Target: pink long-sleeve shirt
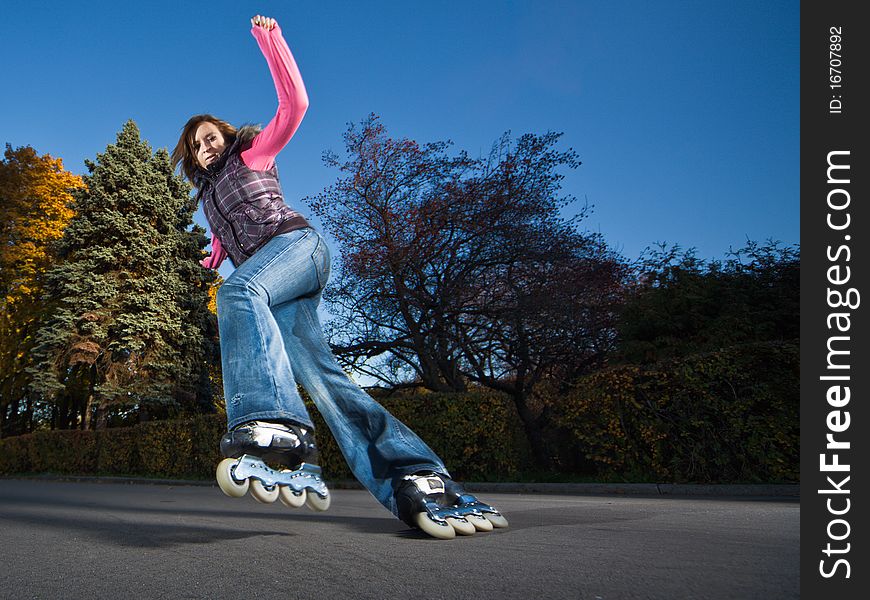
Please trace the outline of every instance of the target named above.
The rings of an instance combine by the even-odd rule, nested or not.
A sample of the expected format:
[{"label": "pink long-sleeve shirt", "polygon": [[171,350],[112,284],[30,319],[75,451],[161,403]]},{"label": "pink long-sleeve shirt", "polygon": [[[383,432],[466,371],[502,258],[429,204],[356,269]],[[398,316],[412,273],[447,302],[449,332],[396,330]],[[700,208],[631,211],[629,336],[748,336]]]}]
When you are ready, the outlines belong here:
[{"label": "pink long-sleeve shirt", "polygon": [[[297,130],[309,105],[307,93],[297,65],[287,44],[282,35],[280,27],[276,25],[271,31],[258,26],[252,27],[251,33],[255,38],[266,60],[275,85],[278,99],[277,113],[261,132],[253,139],[252,146],[241,153],[241,157],[246,166],[254,170],[266,170],[271,168],[277,155],[291,139]],[[216,235],[212,235],[212,253],[200,263],[207,268],[218,268],[227,255]]]}]

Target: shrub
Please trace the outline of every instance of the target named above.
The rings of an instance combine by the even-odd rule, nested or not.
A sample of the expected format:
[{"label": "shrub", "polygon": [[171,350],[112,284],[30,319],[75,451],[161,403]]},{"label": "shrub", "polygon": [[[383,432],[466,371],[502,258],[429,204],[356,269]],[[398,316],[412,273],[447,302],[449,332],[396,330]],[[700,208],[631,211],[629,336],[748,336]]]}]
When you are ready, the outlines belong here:
[{"label": "shrub", "polygon": [[600,371],[577,381],[556,409],[556,424],[571,432],[574,446],[571,450],[582,454],[604,473],[628,473],[661,481],[688,482],[744,482],[797,481],[799,477],[799,350],[796,343],[763,342],[734,347],[661,363],[652,369],[626,365]]},{"label": "shrub", "polygon": [[[98,431],[47,431],[0,440],[0,474],[39,472],[120,475],[138,475],[167,478],[211,478],[220,459],[219,440],[225,429],[225,417],[221,415],[204,415],[188,419],[156,421]],[[506,478],[518,473],[528,462],[528,450],[511,406],[503,396],[487,392],[474,392],[467,394],[410,393],[380,399],[385,407],[410,427],[442,457],[455,478],[481,480]],[[352,475],[334,439],[312,403],[308,401],[311,415],[315,423],[322,466],[327,479],[349,479]]]}]

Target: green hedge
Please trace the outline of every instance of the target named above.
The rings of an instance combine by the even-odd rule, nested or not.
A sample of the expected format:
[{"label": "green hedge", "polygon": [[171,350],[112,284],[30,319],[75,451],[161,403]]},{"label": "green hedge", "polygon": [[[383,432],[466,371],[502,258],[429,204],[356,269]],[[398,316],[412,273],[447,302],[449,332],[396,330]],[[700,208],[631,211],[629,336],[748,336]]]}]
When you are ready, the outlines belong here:
[{"label": "green hedge", "polygon": [[216,444],[225,428],[223,418],[215,416],[201,416],[181,421],[157,421],[124,428],[114,428],[98,431],[44,431],[0,440],[0,474],[35,473],[126,475],[179,478],[210,478],[220,457]]},{"label": "green hedge", "polygon": [[710,483],[761,482],[791,482],[799,480],[799,348],[797,343],[767,342],[743,345],[663,363],[651,368],[628,365],[607,369],[581,379],[553,405],[556,425],[570,433],[571,447],[562,450],[584,457],[599,474],[617,474],[633,480]]},{"label": "green hedge", "polygon": [[[0,474],[33,473],[128,475],[170,478],[211,478],[221,457],[218,446],[226,425],[223,415],[211,415],[182,420],[148,422],[131,427],[113,428],[100,431],[45,431],[0,440]],[[512,407],[504,397],[495,394],[482,392],[465,394],[418,394],[384,398],[379,402],[420,435],[446,463],[453,476],[459,479],[494,480],[510,477],[527,468],[529,453]],[[334,440],[316,410],[311,407],[324,471],[328,479],[348,479],[352,476]]]},{"label": "green hedge", "polygon": [[[454,478],[464,480],[485,481],[510,479],[531,467],[531,455],[526,438],[512,403],[505,396],[489,391],[474,391],[463,394],[421,392],[377,398],[379,402],[398,419],[406,424],[422,438],[444,462]],[[310,410],[315,423],[324,463],[342,470],[342,476],[351,477],[333,439],[320,433],[327,430],[316,410]]]},{"label": "green hedge", "polygon": [[[644,367],[628,365],[606,369],[577,380],[569,389],[542,391],[533,401],[538,410],[544,410],[548,450],[556,459],[560,477],[580,476],[605,480],[715,483],[799,481],[799,348],[797,343],[764,343],[739,346]],[[210,479],[220,458],[218,442],[225,429],[225,416],[215,415],[176,421],[158,421],[100,431],[47,431],[0,440],[0,474],[43,472],[75,474],[109,474]],[[522,479],[542,476],[533,466],[529,446],[510,399],[490,391],[473,391],[465,394],[409,393],[378,397],[378,401],[419,435],[442,458],[455,479],[476,481]],[[353,477],[317,411],[311,407],[326,479],[339,480]]]}]

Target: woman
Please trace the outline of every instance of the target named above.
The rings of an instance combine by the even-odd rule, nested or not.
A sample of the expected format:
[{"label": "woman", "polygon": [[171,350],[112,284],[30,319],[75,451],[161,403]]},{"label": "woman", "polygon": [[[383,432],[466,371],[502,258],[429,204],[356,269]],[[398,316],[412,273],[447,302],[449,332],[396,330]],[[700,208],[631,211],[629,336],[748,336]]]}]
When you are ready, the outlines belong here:
[{"label": "woman", "polygon": [[[311,395],[357,479],[394,515],[436,537],[447,538],[508,525],[494,508],[479,502],[451,480],[444,464],[418,436],[401,423],[349,379],[335,360],[323,336],[316,310],[330,271],[330,252],[324,241],[303,216],[285,204],[274,161],[277,154],[295,134],[309,103],[299,70],[275,20],[257,15],[252,20],[252,33],[266,58],[276,87],[279,103],[276,115],[262,131],[249,127],[237,128],[210,115],[196,115],[187,122],[171,158],[195,186],[213,235],[211,252],[202,265],[215,270],[227,256],[236,268],[217,292],[217,303],[228,432],[221,441],[221,452],[228,457],[218,468],[218,482],[227,494],[240,497],[249,489],[258,500],[269,502],[279,497],[290,506],[304,504],[323,511],[329,504],[328,491],[320,478],[313,425],[297,389],[297,381]],[[265,465],[264,459],[290,468],[278,472]]]}]

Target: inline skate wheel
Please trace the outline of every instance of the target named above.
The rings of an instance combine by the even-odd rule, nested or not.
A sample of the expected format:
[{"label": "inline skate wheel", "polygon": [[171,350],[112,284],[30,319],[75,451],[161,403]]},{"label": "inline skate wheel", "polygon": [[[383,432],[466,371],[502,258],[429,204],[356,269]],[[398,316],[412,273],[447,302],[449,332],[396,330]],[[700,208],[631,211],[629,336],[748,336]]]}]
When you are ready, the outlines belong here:
[{"label": "inline skate wheel", "polygon": [[322,498],[317,492],[308,492],[305,502],[309,508],[315,511],[320,512],[326,511],[329,507],[331,502],[331,495],[327,493],[326,497]]},{"label": "inline skate wheel", "polygon": [[233,470],[238,460],[231,458],[226,458],[219,463],[216,472],[216,477],[219,487],[227,496],[239,498],[245,495],[249,488],[249,482],[246,478],[240,482],[233,477]]},{"label": "inline skate wheel", "polygon": [[299,508],[305,504],[307,493],[304,489],[299,493],[294,492],[292,488],[288,486],[280,486],[279,496],[281,503],[290,508]]},{"label": "inline skate wheel", "polygon": [[506,518],[500,514],[484,513],[485,518],[496,528],[504,528],[508,527],[508,522]]},{"label": "inline skate wheel", "polygon": [[280,490],[278,485],[271,486],[271,488],[264,485],[260,480],[252,479],[250,485],[250,492],[252,497],[258,502],[266,504],[273,503],[278,499]]},{"label": "inline skate wheel", "polygon": [[429,518],[426,512],[419,512],[414,519],[417,526],[426,533],[433,537],[440,539],[453,539],[456,535],[456,530],[448,522],[440,523],[436,522]]},{"label": "inline skate wheel", "polygon": [[485,517],[481,515],[468,515],[466,518],[477,530],[486,532],[488,531],[492,531],[494,527],[493,523],[491,522]]},{"label": "inline skate wheel", "polygon": [[476,527],[469,522],[450,517],[446,518],[446,520],[453,528],[457,534],[462,535],[473,535],[476,531]]}]

